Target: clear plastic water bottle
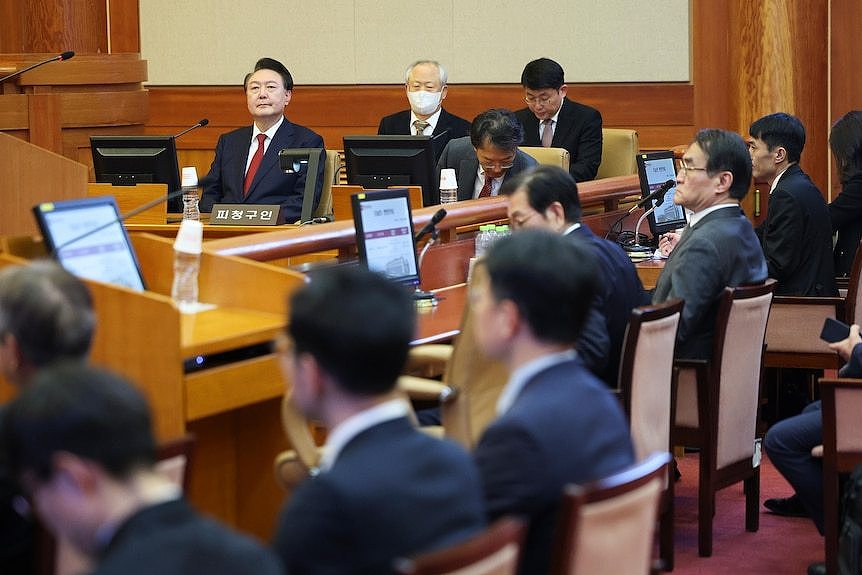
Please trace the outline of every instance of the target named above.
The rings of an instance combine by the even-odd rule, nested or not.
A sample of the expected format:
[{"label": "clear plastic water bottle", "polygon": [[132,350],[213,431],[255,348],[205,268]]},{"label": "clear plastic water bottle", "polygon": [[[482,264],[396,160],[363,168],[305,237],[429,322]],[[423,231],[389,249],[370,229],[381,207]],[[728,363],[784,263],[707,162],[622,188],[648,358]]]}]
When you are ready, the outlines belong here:
[{"label": "clear plastic water bottle", "polygon": [[182,167],[182,181],[181,185],[182,189],[183,211],[183,220],[189,220],[200,221],[200,214],[198,205],[199,199],[197,172],[195,167]]},{"label": "clear plastic water bottle", "polygon": [[445,168],[441,170],[440,179],[440,203],[442,204],[453,203],[457,201],[457,182],[455,170],[451,168]]},{"label": "clear plastic water bottle", "polygon": [[494,226],[489,224],[480,226],[479,231],[475,238],[475,256],[478,258],[484,254],[490,246],[491,238],[491,230]]},{"label": "clear plastic water bottle", "polygon": [[496,226],[496,239],[500,239],[507,236],[511,233],[507,224],[501,224]]},{"label": "clear plastic water bottle", "polygon": [[174,246],[175,253],[174,268],[174,273],[171,296],[182,312],[189,312],[195,307],[198,301],[198,277],[202,240],[202,225],[200,221],[190,220],[182,220]]}]

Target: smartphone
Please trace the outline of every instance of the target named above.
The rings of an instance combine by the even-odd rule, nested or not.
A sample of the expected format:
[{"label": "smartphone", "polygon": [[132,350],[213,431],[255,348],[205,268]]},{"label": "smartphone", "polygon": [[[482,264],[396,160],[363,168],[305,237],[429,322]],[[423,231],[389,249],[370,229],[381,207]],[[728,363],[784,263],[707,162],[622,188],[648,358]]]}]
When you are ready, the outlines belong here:
[{"label": "smartphone", "polygon": [[850,327],[846,324],[833,318],[826,318],[820,335],[821,339],[827,342],[832,343],[840,341],[849,337]]}]

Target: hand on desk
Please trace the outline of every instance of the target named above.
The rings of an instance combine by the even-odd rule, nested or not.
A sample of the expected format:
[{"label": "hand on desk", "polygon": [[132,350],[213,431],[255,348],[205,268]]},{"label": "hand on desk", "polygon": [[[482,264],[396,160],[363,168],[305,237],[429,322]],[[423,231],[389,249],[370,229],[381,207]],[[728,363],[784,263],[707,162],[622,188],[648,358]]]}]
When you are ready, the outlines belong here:
[{"label": "hand on desk", "polygon": [[854,348],[857,344],[862,343],[862,336],[860,336],[860,326],[854,323],[850,328],[850,334],[846,339],[833,343],[828,344],[829,348],[837,352],[842,359],[848,362],[849,360]]},{"label": "hand on desk", "polygon": [[677,232],[668,232],[659,237],[659,249],[662,255],[666,257],[670,254],[678,242],[681,236],[681,234]]}]

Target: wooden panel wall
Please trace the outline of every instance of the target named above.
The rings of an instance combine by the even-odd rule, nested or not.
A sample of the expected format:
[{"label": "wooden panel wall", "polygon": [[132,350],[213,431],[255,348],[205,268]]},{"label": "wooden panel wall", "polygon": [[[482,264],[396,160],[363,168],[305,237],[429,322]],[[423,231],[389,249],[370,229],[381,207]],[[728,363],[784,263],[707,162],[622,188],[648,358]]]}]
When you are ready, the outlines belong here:
[{"label": "wooden panel wall", "polygon": [[0,52],[9,53],[57,53],[68,50],[84,53],[107,53],[106,16],[106,2],[84,0],[0,0]]},{"label": "wooden panel wall", "polygon": [[[862,110],[862,33],[862,3],[858,0],[831,0],[830,35],[831,65],[830,125],[847,112],[853,110]],[[831,188],[833,197],[841,191],[833,160],[831,162],[832,183]]]}]

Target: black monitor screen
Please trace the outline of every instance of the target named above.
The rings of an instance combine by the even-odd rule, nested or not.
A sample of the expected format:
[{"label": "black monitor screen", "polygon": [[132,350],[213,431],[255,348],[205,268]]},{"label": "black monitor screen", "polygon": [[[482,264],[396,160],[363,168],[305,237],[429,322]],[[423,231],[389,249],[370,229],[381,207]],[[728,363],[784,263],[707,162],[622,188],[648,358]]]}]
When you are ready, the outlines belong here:
[{"label": "black monitor screen", "polygon": [[398,282],[414,286],[419,286],[418,264],[414,237],[409,193],[407,189],[392,189],[355,194],[351,196],[358,251],[360,262],[371,270],[379,272]]},{"label": "black monitor screen", "polygon": [[[669,180],[675,180],[676,174],[673,151],[660,151],[658,152],[643,153],[637,155],[637,161],[642,197],[645,197]],[[684,227],[686,223],[686,213],[683,207],[672,202],[675,191],[675,185],[665,193],[664,200],[648,218],[651,231],[653,236]],[[659,200],[653,199],[650,207],[655,205]]]},{"label": "black monitor screen", "polygon": [[44,203],[34,206],[33,210],[44,239],[46,247],[68,271],[79,277],[126,287],[138,291],[143,291],[145,287],[136,256],[119,215],[115,200],[111,195],[91,198]]},{"label": "black monitor screen", "polygon": [[433,205],[439,203],[434,186],[435,157],[432,139],[428,136],[390,135],[363,135],[359,136],[344,136],[343,141],[348,183],[371,189],[379,189],[394,186],[422,186],[423,205]]},{"label": "black monitor screen", "polygon": [[[143,183],[159,183],[166,184],[168,194],[180,188],[179,171],[174,136],[139,136],[91,136],[90,140],[96,179],[97,183],[108,183],[118,186],[131,186]],[[169,212],[183,212],[182,199],[178,197],[170,201],[167,208]]]}]

